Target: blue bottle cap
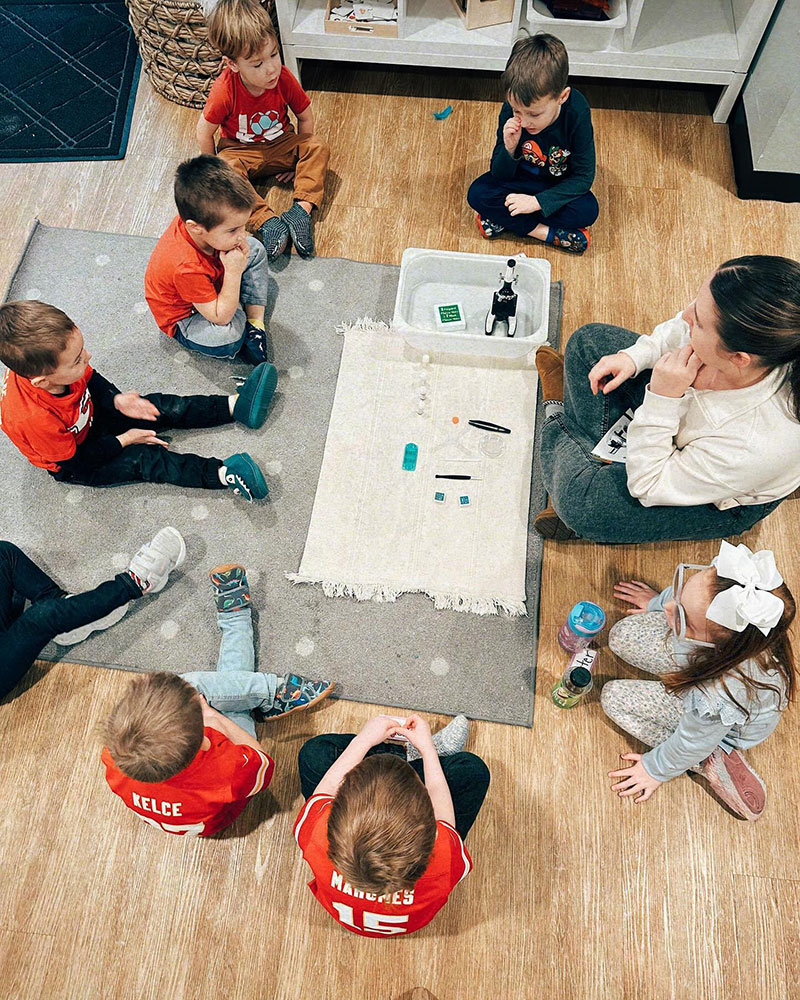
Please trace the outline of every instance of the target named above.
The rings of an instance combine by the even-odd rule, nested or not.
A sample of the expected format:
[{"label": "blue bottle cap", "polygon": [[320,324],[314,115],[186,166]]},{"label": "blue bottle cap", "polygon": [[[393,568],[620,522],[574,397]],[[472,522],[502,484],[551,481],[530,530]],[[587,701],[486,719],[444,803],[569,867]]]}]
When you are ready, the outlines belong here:
[{"label": "blue bottle cap", "polygon": [[584,636],[592,636],[600,632],[605,624],[605,614],[599,606],[591,602],[581,601],[572,608],[568,616],[568,624],[574,633]]}]

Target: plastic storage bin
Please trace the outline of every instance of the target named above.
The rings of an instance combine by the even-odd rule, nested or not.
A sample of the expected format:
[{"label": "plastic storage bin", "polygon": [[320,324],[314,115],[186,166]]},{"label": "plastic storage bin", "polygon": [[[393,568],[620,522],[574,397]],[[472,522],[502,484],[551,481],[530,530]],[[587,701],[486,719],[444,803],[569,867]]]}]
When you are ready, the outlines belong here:
[{"label": "plastic storage bin", "polygon": [[[487,336],[484,331],[485,317],[492,304],[493,293],[499,289],[509,255],[500,256],[442,251],[433,249],[407,248],[402,255],[400,276],[392,326],[406,341],[419,349],[508,358],[522,357],[546,341],[548,332],[550,288],[550,262],[544,259],[517,257],[515,290],[518,295],[516,337]],[[467,324],[464,331],[452,332],[437,329],[437,305],[459,303]]]},{"label": "plastic storage bin", "polygon": [[609,46],[617,30],[625,28],[628,16],[626,0],[610,0],[608,21],[595,21],[555,18],[542,0],[528,0],[528,18],[531,34],[540,31],[546,31],[560,38],[568,50],[587,51],[601,51]]}]

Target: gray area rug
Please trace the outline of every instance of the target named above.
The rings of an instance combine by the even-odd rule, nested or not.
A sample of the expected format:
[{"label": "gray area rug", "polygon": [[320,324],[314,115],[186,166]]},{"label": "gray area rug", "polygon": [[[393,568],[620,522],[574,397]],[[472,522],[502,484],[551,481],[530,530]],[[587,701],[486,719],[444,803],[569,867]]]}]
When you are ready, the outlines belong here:
[{"label": "gray area rug", "polygon": [[[395,603],[377,604],[326,598],[319,587],[292,587],[283,574],[299,567],[311,514],[343,344],[335,325],[367,316],[388,322],[392,315],[400,268],[338,259],[293,259],[285,270],[273,275],[269,330],[279,377],[277,398],[265,427],[257,432],[235,425],[214,429],[172,432],[172,448],[220,457],[249,450],[264,467],[270,487],[270,502],[248,505],[229,494],[146,484],[101,490],[60,484],[29,464],[0,433],[0,459],[4,473],[0,535],[18,544],[68,590],[88,589],[126,566],[130,555],[161,526],[173,524],[187,539],[188,561],[159,596],[136,602],[120,624],[68,650],[51,644],[42,658],[140,670],[214,670],[219,639],[206,571],[218,563],[240,561],[248,568],[257,620],[258,668],[280,674],[288,671],[335,678],[339,698],[529,726],[532,722],[542,540],[530,529],[527,570],[528,617],[483,616],[438,610],[422,595],[405,595]],[[211,393],[232,391],[231,373],[247,374],[249,367],[192,355],[157,331],[144,300],[143,277],[154,239],[37,226],[8,292],[8,298],[39,298],[63,308],[83,331],[95,368],[124,390]],[[562,289],[556,284],[551,305],[551,342],[557,343]],[[531,501],[533,515],[543,506],[544,492],[535,457]]]}]

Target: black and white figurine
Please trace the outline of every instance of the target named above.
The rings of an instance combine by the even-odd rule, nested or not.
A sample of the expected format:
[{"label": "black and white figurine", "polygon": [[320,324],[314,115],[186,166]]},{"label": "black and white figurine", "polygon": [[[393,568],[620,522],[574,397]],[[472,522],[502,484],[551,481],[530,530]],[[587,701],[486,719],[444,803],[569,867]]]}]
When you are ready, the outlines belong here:
[{"label": "black and white figurine", "polygon": [[517,319],[516,314],[518,296],[513,287],[517,277],[515,272],[516,262],[513,258],[508,258],[505,275],[501,275],[502,285],[500,289],[494,293],[491,308],[487,313],[485,321],[485,334],[491,337],[498,321],[503,321],[507,323],[507,336],[514,337],[516,330]]}]

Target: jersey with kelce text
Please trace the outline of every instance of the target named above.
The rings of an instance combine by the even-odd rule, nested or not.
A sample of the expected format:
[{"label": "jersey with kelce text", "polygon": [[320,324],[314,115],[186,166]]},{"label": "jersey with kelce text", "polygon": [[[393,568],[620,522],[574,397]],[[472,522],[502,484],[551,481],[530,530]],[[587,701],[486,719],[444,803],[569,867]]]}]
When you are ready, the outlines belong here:
[{"label": "jersey with kelce text", "polygon": [[428,924],[446,902],[451,891],[472,869],[472,861],[458,832],[448,823],[438,821],[435,844],[426,870],[412,888],[399,891],[390,896],[380,896],[362,891],[353,886],[336,870],[328,856],[327,824],[333,798],[326,795],[313,795],[304,805],[295,823],[294,836],[315,877],[309,884],[311,891],[326,910],[341,924],[349,930],[364,936],[383,937],[413,932]]},{"label": "jersey with kelce text", "polygon": [[268,755],[250,746],[235,744],[219,731],[207,726],[204,731],[211,744],[207,751],[201,749],[190,764],[171,778],[161,782],[143,782],[128,777],[118,769],[107,747],[103,750],[101,758],[106,768],[106,779],[112,790],[146,822],[169,833],[208,836],[231,824],[243,810],[249,799],[268,785],[272,776],[274,763]]}]

